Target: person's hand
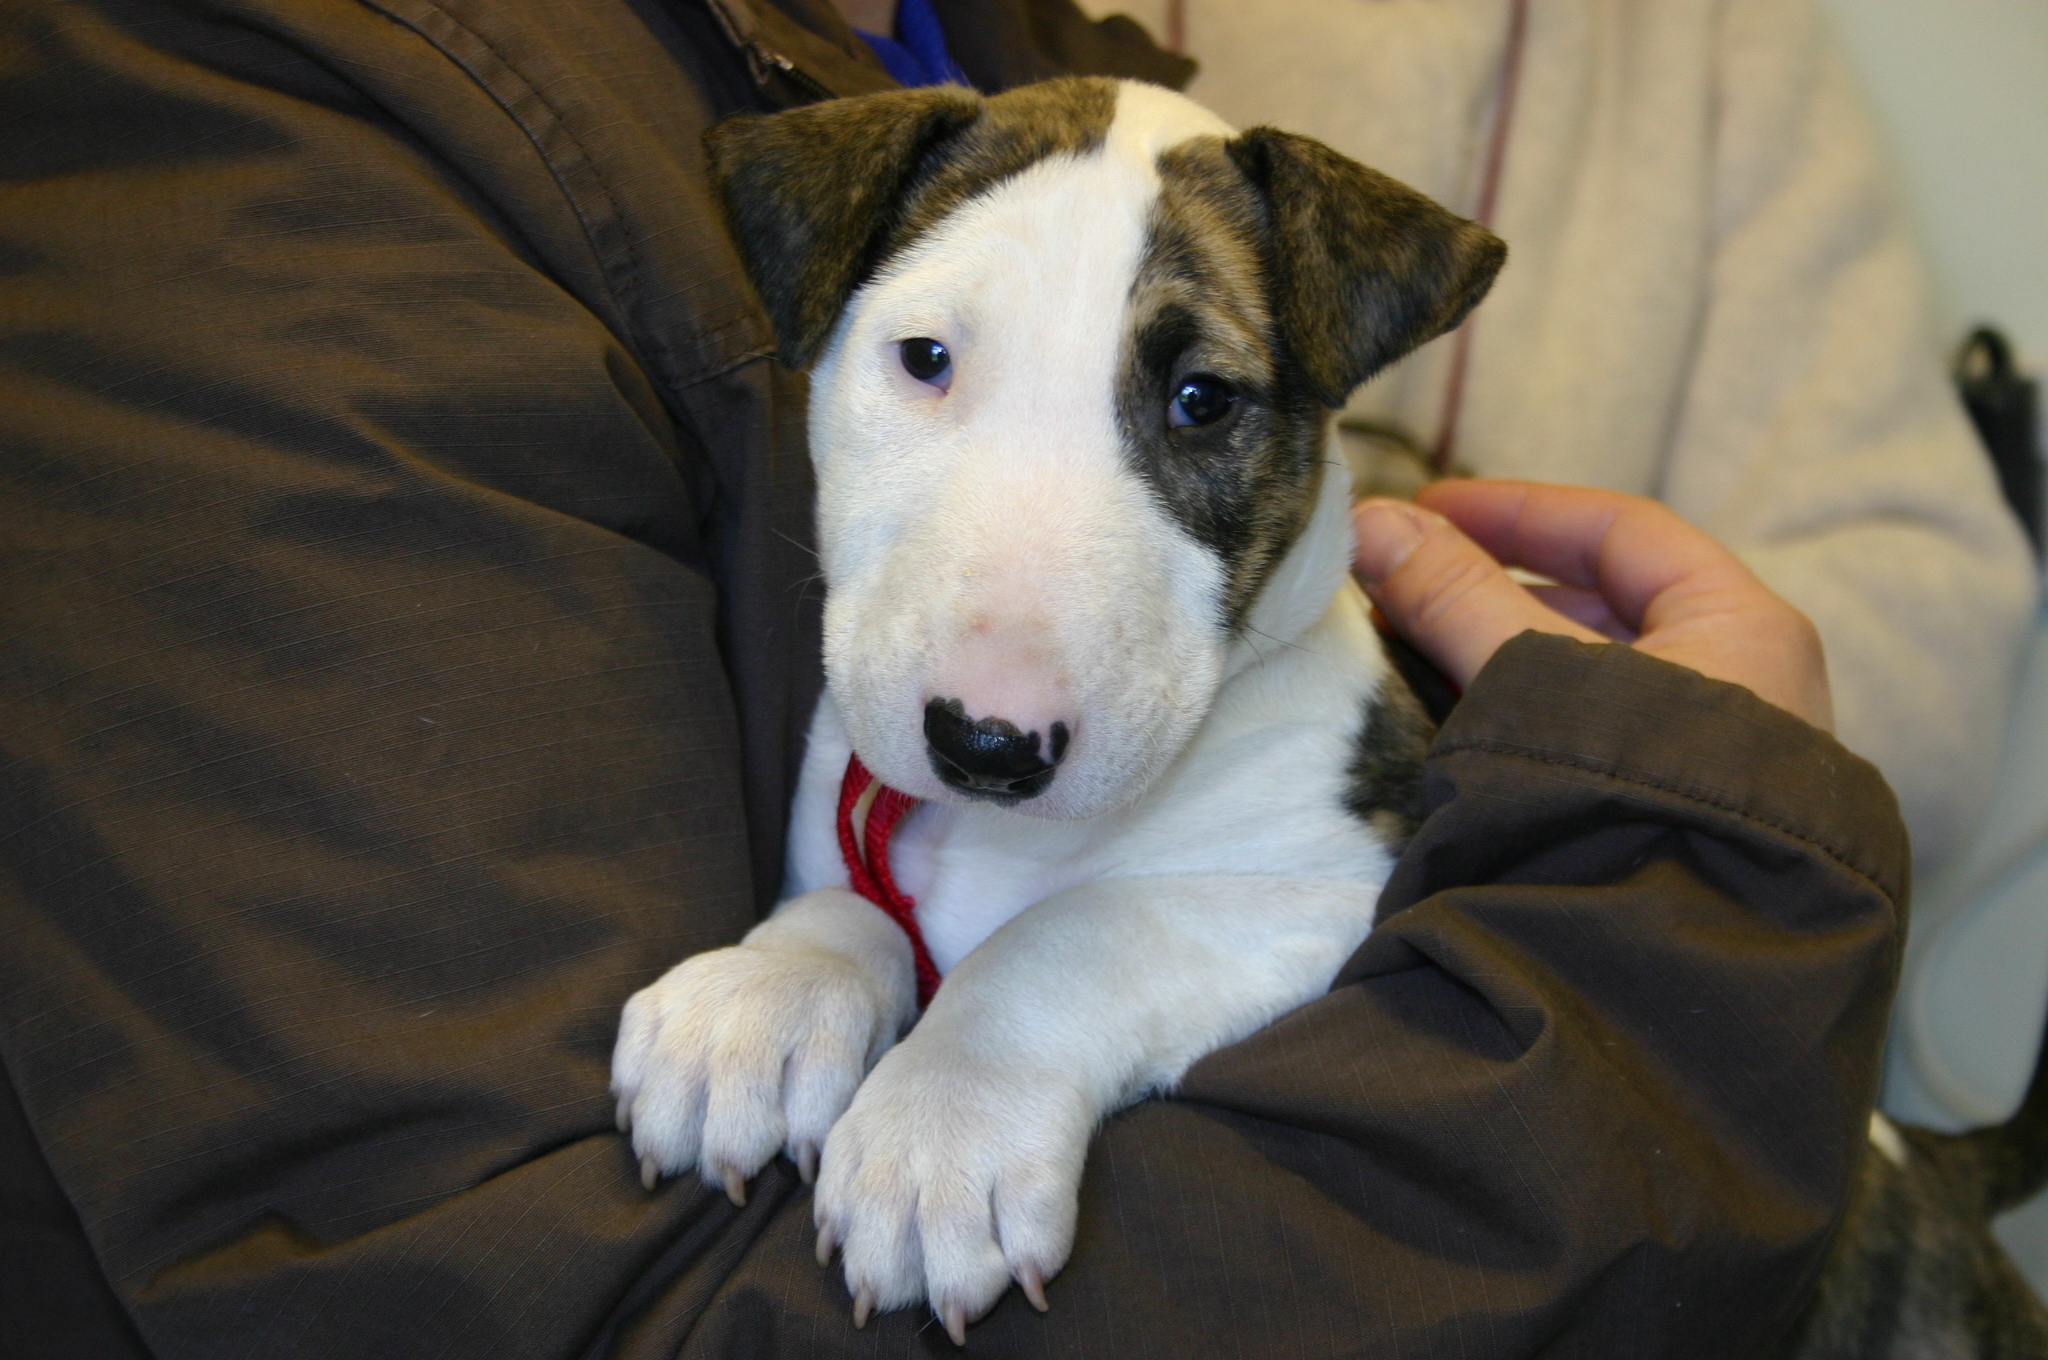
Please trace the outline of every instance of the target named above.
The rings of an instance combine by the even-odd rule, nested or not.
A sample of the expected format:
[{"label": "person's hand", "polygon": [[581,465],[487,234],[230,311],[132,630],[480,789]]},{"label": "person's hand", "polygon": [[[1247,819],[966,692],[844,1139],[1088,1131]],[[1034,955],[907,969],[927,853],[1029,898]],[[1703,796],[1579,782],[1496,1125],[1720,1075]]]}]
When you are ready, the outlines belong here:
[{"label": "person's hand", "polygon": [[[1832,706],[1821,641],[1809,619],[1769,590],[1723,546],[1657,502],[1608,491],[1517,482],[1452,479],[1425,487],[1414,504],[1378,499],[1364,501],[1354,511],[1359,544],[1354,564],[1365,590],[1390,623],[1460,687],[1467,686],[1503,642],[1529,628],[1597,642],[1616,640],[1716,679],[1733,682],[1822,729],[1832,730]],[[1504,563],[1547,577],[1558,585],[1523,586],[1508,575]]]}]

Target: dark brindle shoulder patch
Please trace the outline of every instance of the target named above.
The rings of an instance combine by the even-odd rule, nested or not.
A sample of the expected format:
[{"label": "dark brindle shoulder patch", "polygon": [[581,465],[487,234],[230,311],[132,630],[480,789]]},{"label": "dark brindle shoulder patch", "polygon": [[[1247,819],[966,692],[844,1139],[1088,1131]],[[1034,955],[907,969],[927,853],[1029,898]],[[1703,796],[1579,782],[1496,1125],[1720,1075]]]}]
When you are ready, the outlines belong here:
[{"label": "dark brindle shoulder patch", "polygon": [[[2015,1203],[1993,1193],[2001,1168],[1986,1162],[1984,1152],[2021,1151],[2036,1164],[2021,1200],[2039,1188],[2042,1129],[2028,1126],[2026,1103],[2008,1124],[1959,1135],[1895,1124],[1905,1156],[1901,1166],[1866,1142],[1845,1214],[1804,1315],[1777,1354],[1785,1360],[2028,1360],[2048,1355],[2048,1312],[1991,1231],[1991,1217]],[[2039,1075],[2028,1095],[2036,1116],[2043,1114]]]},{"label": "dark brindle shoulder patch", "polygon": [[1377,692],[1367,701],[1364,721],[1357,737],[1345,793],[1346,808],[1376,830],[1397,855],[1419,827],[1425,812],[1422,780],[1423,764],[1437,730],[1417,696],[1396,669],[1389,668]]}]

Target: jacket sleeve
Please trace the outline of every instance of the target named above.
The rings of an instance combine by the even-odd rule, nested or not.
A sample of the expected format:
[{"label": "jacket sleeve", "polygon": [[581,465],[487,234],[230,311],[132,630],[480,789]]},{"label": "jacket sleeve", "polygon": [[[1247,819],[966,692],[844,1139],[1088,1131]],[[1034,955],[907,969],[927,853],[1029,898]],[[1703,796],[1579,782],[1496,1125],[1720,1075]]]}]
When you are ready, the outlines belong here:
[{"label": "jacket sleeve", "polygon": [[1729,0],[1719,19],[1707,303],[1674,428],[1662,497],[1736,549],[1764,580],[1815,620],[1828,650],[1841,740],[1874,761],[1896,787],[1923,867],[1948,858],[1975,824],[1988,791],[2034,592],[2032,558],[1947,380],[1933,334],[1925,269],[1874,128],[1845,63],[1810,0]]},{"label": "jacket sleeve", "polygon": [[[1429,814],[1385,892],[1382,922],[1327,996],[1194,1067],[1178,1094],[1116,1115],[1090,1149],[1076,1249],[1041,1318],[1013,1290],[970,1335],[978,1356],[1078,1355],[1708,1357],[1758,1354],[1795,1319],[1841,1211],[1862,1147],[1903,929],[1906,850],[1895,802],[1876,770],[1823,734],[1742,691],[1624,649],[1527,634],[1505,647],[1448,719],[1427,764]],[[892,1313],[855,1334],[838,1274],[809,1264],[807,1200],[799,1200],[710,1301],[684,1355],[916,1355],[927,1318]],[[653,1357],[670,1342],[651,1326],[621,1353]]]}]

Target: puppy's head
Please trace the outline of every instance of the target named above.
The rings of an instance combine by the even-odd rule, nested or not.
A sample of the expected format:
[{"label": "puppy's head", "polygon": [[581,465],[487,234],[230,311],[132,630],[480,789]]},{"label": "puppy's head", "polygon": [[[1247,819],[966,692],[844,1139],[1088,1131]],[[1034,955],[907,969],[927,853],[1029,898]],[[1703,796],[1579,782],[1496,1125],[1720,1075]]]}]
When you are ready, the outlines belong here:
[{"label": "puppy's head", "polygon": [[989,798],[1044,817],[1088,817],[1135,797],[1183,747],[1211,704],[1233,642],[1284,591],[1307,595],[1288,606],[1304,625],[1328,605],[1332,574],[1281,570],[1319,501],[1325,414],[1371,373],[1458,322],[1482,296],[1505,255],[1499,240],[1405,187],[1306,139],[1264,128],[1239,135],[1191,102],[1153,86],[1090,79],[1049,82],[987,99],[953,88],[893,92],[723,123],[708,138],[716,183],[787,362],[812,369],[811,446],[818,473],[820,550],[827,583],[826,668],[855,746],[881,779],[922,799]]}]

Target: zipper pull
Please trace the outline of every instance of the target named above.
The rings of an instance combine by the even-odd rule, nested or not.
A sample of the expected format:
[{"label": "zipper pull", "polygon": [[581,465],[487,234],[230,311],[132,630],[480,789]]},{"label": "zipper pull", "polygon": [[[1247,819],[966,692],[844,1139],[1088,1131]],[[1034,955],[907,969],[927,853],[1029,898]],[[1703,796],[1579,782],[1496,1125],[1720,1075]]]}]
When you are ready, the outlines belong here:
[{"label": "zipper pull", "polygon": [[728,40],[741,51],[747,62],[750,74],[758,87],[766,89],[774,76],[779,73],[815,98],[831,98],[832,92],[799,68],[789,59],[758,36],[754,15],[748,0],[705,0]]}]

